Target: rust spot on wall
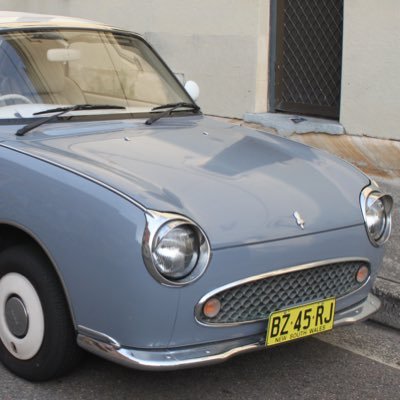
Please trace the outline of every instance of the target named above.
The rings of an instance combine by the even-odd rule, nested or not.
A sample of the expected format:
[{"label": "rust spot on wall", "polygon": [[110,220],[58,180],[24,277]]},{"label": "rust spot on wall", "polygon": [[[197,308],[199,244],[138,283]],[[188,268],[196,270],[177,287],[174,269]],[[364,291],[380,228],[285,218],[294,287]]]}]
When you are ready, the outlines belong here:
[{"label": "rust spot on wall", "polygon": [[[340,135],[333,135],[321,133],[308,133],[306,134],[295,134],[290,137],[291,139],[308,145],[317,148],[325,150],[351,163],[368,175],[371,175],[384,178],[400,178],[400,141],[380,139],[362,136]],[[241,125],[270,133],[275,133],[275,130],[255,123],[247,123],[237,119],[228,119],[229,123]]]},{"label": "rust spot on wall", "polygon": [[396,141],[346,135],[334,136],[325,134],[321,134],[309,133],[311,134],[293,135],[291,138],[295,140],[317,148],[323,149],[339,157],[348,161],[369,175],[379,176],[385,178],[393,178],[400,177],[400,143]]}]

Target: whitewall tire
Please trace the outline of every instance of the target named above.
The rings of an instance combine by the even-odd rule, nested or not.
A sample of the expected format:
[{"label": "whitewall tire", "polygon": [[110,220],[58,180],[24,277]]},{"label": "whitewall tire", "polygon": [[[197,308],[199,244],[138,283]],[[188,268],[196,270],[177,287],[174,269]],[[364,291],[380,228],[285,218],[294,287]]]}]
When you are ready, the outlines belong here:
[{"label": "whitewall tire", "polygon": [[[21,360],[29,360],[37,354],[43,342],[44,330],[44,318],[43,311],[39,297],[35,289],[27,278],[20,274],[16,273],[9,273],[0,278],[0,339],[9,352],[15,357]],[[12,305],[14,298],[16,305]],[[23,327],[18,330],[19,325]]]},{"label": "whitewall tire", "polygon": [[81,352],[76,343],[76,335],[69,310],[61,284],[54,268],[40,248],[32,244],[25,244],[9,248],[0,253],[0,361],[10,370],[22,378],[33,381],[43,381],[63,375],[73,368],[79,361],[81,357]]}]

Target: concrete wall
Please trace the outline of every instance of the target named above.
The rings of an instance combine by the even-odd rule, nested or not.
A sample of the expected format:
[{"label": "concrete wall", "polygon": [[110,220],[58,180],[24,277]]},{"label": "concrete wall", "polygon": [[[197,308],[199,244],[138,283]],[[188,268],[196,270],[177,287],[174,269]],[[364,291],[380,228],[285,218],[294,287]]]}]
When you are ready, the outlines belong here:
[{"label": "concrete wall", "polygon": [[0,9],[7,10],[67,15],[97,20],[141,33],[151,42],[174,71],[185,74],[185,78],[195,80],[200,86],[201,92],[199,102],[205,112],[217,115],[241,118],[245,112],[266,112],[267,104],[269,7],[269,0],[206,0],[198,1],[176,0],[171,1],[159,0],[116,0],[112,2],[97,0],[0,0]]},{"label": "concrete wall", "polygon": [[400,139],[400,0],[344,0],[344,41],[341,106],[340,120],[347,132],[353,134],[379,137]]},{"label": "concrete wall", "polygon": [[[68,15],[98,20],[143,34],[155,47],[175,72],[184,73],[186,79],[193,79],[199,83],[201,90],[199,103],[207,114],[241,118],[245,112],[266,112],[268,93],[268,68],[269,16],[270,0],[200,0],[195,1],[179,0],[115,0],[111,2],[100,0],[0,0],[0,9]],[[360,135],[400,139],[400,0],[344,0],[344,39],[341,106],[340,121],[348,133]]]}]

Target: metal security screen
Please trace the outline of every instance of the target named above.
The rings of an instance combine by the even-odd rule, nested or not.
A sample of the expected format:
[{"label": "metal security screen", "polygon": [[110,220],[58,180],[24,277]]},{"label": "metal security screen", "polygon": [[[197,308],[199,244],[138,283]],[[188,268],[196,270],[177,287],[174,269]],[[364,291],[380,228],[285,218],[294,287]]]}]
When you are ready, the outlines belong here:
[{"label": "metal security screen", "polygon": [[275,80],[276,78],[275,97],[275,109],[281,111],[326,116],[335,118],[339,117],[342,52],[343,0],[277,0],[277,19],[276,23],[277,35]]}]

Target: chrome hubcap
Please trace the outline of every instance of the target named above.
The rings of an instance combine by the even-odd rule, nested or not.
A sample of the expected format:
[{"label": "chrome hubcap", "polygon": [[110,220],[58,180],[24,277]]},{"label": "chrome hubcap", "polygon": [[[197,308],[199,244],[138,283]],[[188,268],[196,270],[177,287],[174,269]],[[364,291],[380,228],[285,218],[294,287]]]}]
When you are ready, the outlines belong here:
[{"label": "chrome hubcap", "polygon": [[7,299],[5,306],[5,319],[9,330],[15,337],[20,338],[25,337],[28,331],[29,325],[29,319],[27,311],[25,306],[22,300],[18,296],[12,295]]}]

